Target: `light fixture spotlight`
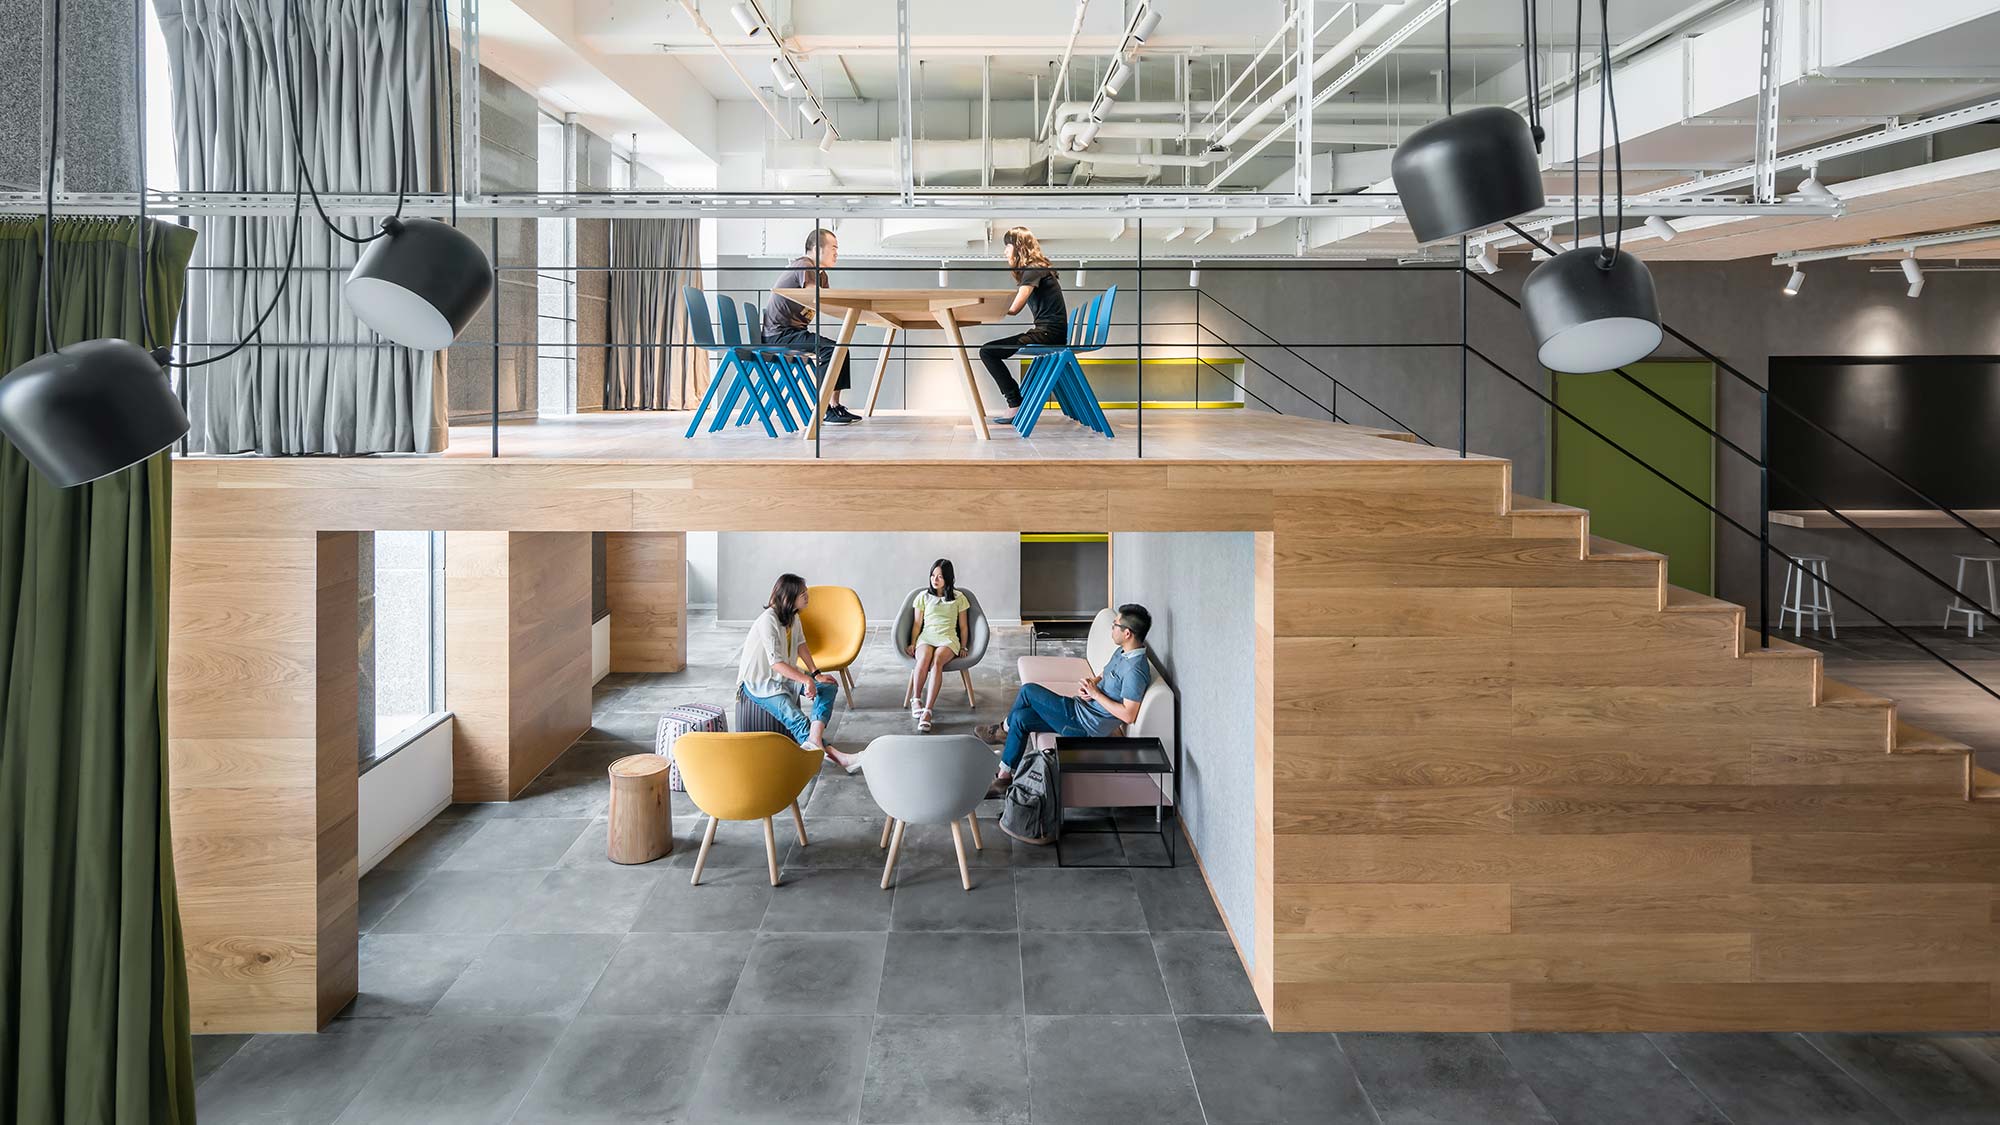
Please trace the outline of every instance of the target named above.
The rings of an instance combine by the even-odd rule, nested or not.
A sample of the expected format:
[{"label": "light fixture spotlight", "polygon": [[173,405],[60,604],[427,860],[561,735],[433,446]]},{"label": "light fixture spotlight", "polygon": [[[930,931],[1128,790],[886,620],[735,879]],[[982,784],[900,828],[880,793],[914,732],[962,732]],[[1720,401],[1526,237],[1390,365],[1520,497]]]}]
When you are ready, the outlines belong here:
[{"label": "light fixture spotlight", "polygon": [[1200,269],[1198,261],[1192,263],[1188,277],[1188,284],[1191,289],[1198,289],[1200,285]]},{"label": "light fixture spotlight", "polygon": [[950,283],[949,278],[948,262],[941,261],[940,266],[936,274],[936,283],[939,288],[948,288]]},{"label": "light fixture spotlight", "polygon": [[1906,294],[1910,299],[1919,297],[1925,286],[1925,278],[1921,268],[1912,251],[1900,263],[1902,271],[1909,284]]},{"label": "light fixture spotlight", "polygon": [[823,123],[824,118],[819,109],[811,100],[800,103],[800,112],[811,125],[819,125]]},{"label": "light fixture spotlight", "polygon": [[1106,76],[1103,87],[1107,97],[1114,96],[1120,92],[1130,76],[1131,68],[1122,58],[1113,62]]},{"label": "light fixture spotlight", "polygon": [[1158,27],[1161,21],[1161,15],[1149,5],[1148,9],[1140,18],[1133,30],[1132,35],[1135,44],[1143,45]]},{"label": "light fixture spotlight", "polygon": [[1087,275],[1083,263],[1079,262],[1074,275],[1074,287],[1081,289],[1086,285],[1086,279]]},{"label": "light fixture spotlight", "polygon": [[1802,287],[1805,276],[1801,267],[1794,267],[1783,287],[1783,293],[1788,296],[1796,296]]},{"label": "light fixture spotlight", "polygon": [[1475,258],[1475,265],[1483,272],[1489,275],[1496,274],[1500,271],[1497,255],[1490,243],[1481,246]]},{"label": "light fixture spotlight", "polygon": [[781,59],[773,59],[771,63],[771,70],[776,84],[782,93],[788,96],[797,94],[802,88]]},{"label": "light fixture spotlight", "polygon": [[763,30],[763,26],[746,3],[735,3],[730,10],[733,18],[746,36],[754,36]]},{"label": "light fixture spotlight", "polygon": [[1671,222],[1662,216],[1655,215],[1648,217],[1645,221],[1645,228],[1663,242],[1669,242],[1676,236],[1678,232]]},{"label": "light fixture spotlight", "polygon": [[819,151],[826,153],[831,151],[837,138],[832,128],[828,125],[818,145]]},{"label": "light fixture spotlight", "polygon": [[1079,152],[1093,143],[1099,133],[1100,125],[1097,120],[1087,120],[1074,135],[1074,145]]}]

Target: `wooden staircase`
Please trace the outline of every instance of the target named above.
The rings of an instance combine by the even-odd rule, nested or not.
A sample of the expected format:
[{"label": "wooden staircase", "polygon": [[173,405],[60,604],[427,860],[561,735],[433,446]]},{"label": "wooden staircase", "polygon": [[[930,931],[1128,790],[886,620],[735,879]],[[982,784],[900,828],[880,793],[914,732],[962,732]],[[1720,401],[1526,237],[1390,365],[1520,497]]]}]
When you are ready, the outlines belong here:
[{"label": "wooden staircase", "polygon": [[2000,775],[1976,765],[1971,746],[1899,719],[1895,701],[1825,676],[1822,654],[1774,635],[1762,646],[1756,632],[1745,628],[1746,608],[1667,583],[1667,556],[1589,534],[1589,511],[1517,494],[1511,495],[1508,516],[1517,537],[1577,537],[1583,561],[1654,562],[1660,573],[1660,609],[1662,613],[1713,617],[1718,628],[1736,636],[1735,658],[1758,662],[1753,683],[1796,681],[1815,706],[1881,712],[1884,735],[1884,755],[1942,757],[1959,764],[1966,801],[2000,801]]}]

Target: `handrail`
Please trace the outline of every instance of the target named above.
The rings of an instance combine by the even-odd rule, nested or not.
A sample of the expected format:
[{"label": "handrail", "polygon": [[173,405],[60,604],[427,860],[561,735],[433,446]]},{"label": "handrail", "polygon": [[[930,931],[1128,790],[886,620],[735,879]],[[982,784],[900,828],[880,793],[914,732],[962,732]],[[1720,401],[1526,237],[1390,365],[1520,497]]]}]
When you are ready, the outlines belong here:
[{"label": "handrail", "polygon": [[[1415,429],[1321,367],[1243,316],[1210,294],[1203,292],[1203,300],[1221,308],[1238,321],[1265,338],[1271,345],[1282,348],[1293,357],[1306,365],[1341,389],[1347,392],[1384,417],[1425,444],[1435,448],[1436,444]],[[1220,339],[1220,335],[1211,329],[1210,333]],[[1233,348],[1247,345],[1230,344]]]},{"label": "handrail", "polygon": [[[1255,364],[1294,392],[1326,413],[1337,422],[1341,421],[1336,411],[1332,408],[1327,406],[1267,366],[1251,357],[1245,356],[1246,362]],[[1214,365],[1197,356],[1197,360],[1202,367],[1214,369]],[[1275,413],[1284,413],[1258,395],[1259,401],[1272,408]],[[1199,346],[1199,333],[1205,328],[1197,321],[1195,326],[1197,330],[1197,346]],[[1229,381],[1249,393],[1247,388],[1231,379]],[[1215,336],[1218,341],[1222,340],[1221,336],[1208,329],[1210,335]],[[1236,345],[1226,345],[1232,347]]]},{"label": "handrail", "polygon": [[[1795,419],[1854,453],[1906,491],[1999,549],[2000,539],[1963,517],[1959,512],[1942,504],[1844,437],[1800,411],[1741,371],[1662,320],[1661,327],[1669,335],[1756,392],[1767,402],[1775,404]],[[1507,226],[1538,249],[1552,255],[1557,251],[1510,221]],[[1520,308],[1520,302],[1484,276],[1474,273],[1473,277],[1516,308]]]},{"label": "handrail", "polygon": [[[1762,537],[1708,501],[1703,499],[1668,475],[1570,411],[1473,345],[1466,343],[1465,351],[1538,398],[1552,409],[1693,501],[1738,531],[1762,543]],[[1783,559],[1790,567],[1848,601],[1996,700],[2000,700],[2000,691],[1976,677],[1849,593],[1819,575],[1811,573],[1796,559],[1782,550],[1766,543],[1765,549]]]}]

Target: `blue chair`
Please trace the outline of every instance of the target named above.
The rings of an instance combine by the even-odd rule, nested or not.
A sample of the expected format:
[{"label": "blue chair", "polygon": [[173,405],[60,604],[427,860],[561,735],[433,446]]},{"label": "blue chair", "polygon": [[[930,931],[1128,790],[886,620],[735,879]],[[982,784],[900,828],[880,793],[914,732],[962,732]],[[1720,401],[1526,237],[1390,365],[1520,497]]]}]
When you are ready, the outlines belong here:
[{"label": "blue chair", "polygon": [[761,305],[745,302],[744,309],[747,347],[771,369],[773,382],[782,390],[787,390],[802,422],[809,422],[817,399],[817,376],[813,369],[817,365],[818,355],[816,348],[767,343],[763,334]]},{"label": "blue chair", "polygon": [[779,389],[772,380],[769,369],[744,343],[736,303],[728,295],[717,294],[716,304],[723,345],[734,359],[741,376],[725,393],[709,431],[718,432],[737,409],[738,396],[745,398],[742,416],[738,418],[738,425],[747,423],[753,414],[759,417],[770,436],[777,436],[771,425],[773,415],[788,433],[796,432],[798,426]]},{"label": "blue chair", "polygon": [[[1028,354],[1032,359],[1022,378],[1021,406],[1016,410],[1013,425],[1024,438],[1031,434],[1037,418],[1048,402],[1048,375],[1051,368],[1073,345],[1084,341],[1089,320],[1101,296],[1072,310],[1064,344],[1026,345],[1017,354]],[[1067,406],[1059,401],[1058,406],[1067,412]]]},{"label": "blue chair", "polygon": [[[724,346],[717,342],[705,295],[698,287],[688,286],[683,290],[684,304],[688,315],[690,337],[696,345],[709,353],[715,365],[708,386],[684,436],[690,438],[694,436],[719,391],[723,391],[723,402],[711,427],[711,433],[727,418],[739,394],[749,391],[753,403],[760,401],[752,383],[754,377],[737,348]],[[777,437],[767,409],[759,405],[756,412],[769,436]],[[734,306],[727,297],[719,297],[719,302],[727,302],[725,324],[733,324]]]},{"label": "blue chair", "polygon": [[1073,332],[1070,343],[1063,348],[1053,349],[1031,369],[1031,384],[1023,393],[1024,406],[1033,406],[1016,414],[1015,426],[1024,438],[1031,435],[1047,402],[1053,398],[1064,414],[1086,427],[1111,438],[1113,431],[1076,357],[1076,353],[1100,350],[1107,342],[1117,288],[1113,285],[1087,306],[1083,313],[1081,329]]}]

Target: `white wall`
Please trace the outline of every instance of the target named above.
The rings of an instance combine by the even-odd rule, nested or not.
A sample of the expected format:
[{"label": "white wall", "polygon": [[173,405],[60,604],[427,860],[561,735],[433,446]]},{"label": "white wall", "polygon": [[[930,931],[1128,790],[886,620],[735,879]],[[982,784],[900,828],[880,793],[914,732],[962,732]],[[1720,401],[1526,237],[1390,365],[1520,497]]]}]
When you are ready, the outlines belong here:
[{"label": "white wall", "polygon": [[1113,536],[1113,602],[1144,604],[1155,619],[1147,646],[1178,692],[1182,764],[1180,813],[1227,922],[1247,957],[1255,952],[1254,868],[1254,539],[1250,533],[1118,533]]},{"label": "white wall", "polygon": [[872,624],[891,625],[905,595],[927,582],[929,569],[935,558],[951,558],[959,583],[977,595],[990,621],[1000,625],[1020,622],[1020,560],[1018,536],[1014,533],[843,533],[787,532],[727,532],[717,535],[717,619],[726,622],[748,622],[760,613],[779,573],[798,573],[811,584],[848,586],[857,591]]},{"label": "white wall", "polygon": [[361,874],[367,872],[450,803],[452,784],[453,723],[449,716],[359,777],[357,843]]},{"label": "white wall", "polygon": [[717,586],[718,532],[689,531],[686,536],[687,590],[686,597],[689,608],[714,609],[717,603]]}]

